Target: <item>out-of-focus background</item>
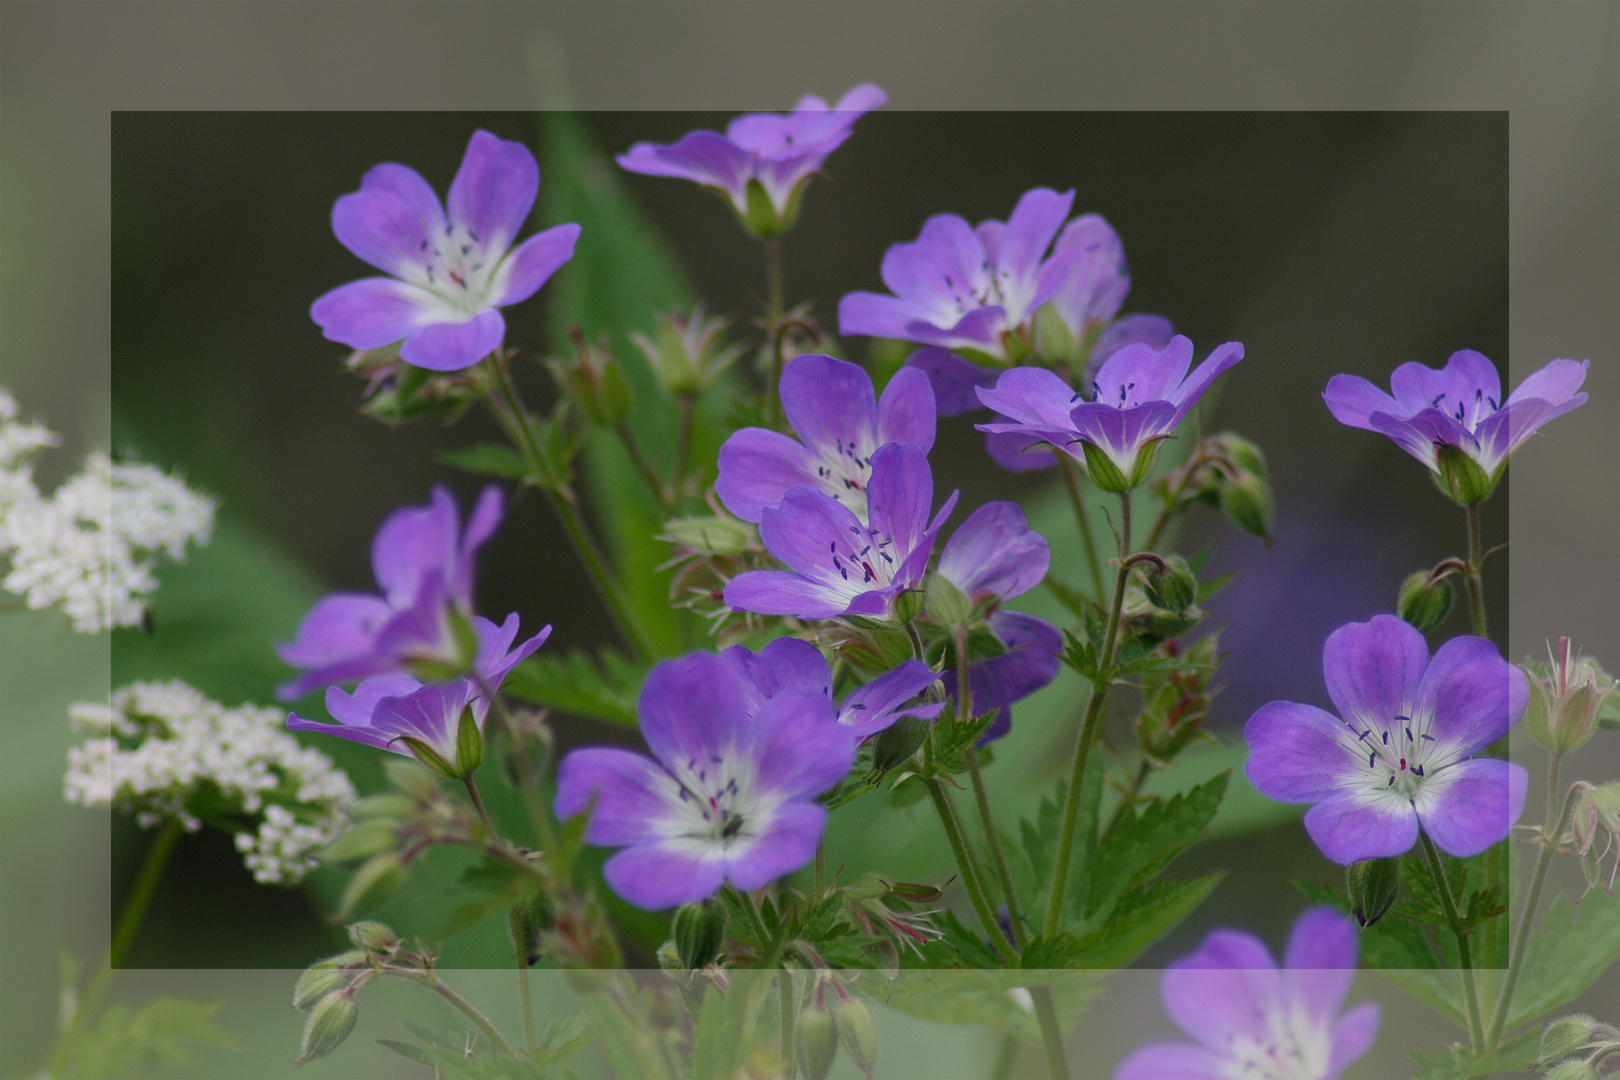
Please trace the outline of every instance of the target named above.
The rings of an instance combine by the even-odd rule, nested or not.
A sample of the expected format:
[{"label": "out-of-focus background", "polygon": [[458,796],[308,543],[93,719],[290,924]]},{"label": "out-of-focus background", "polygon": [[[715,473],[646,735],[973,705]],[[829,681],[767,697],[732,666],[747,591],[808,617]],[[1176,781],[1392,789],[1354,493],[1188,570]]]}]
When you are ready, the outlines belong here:
[{"label": "out-of-focus background", "polygon": [[[478,486],[428,462],[435,449],[471,441],[479,421],[389,431],[355,414],[359,388],[306,315],[315,295],[370,271],[330,237],[329,205],[378,160],[406,162],[444,190],[475,127],[540,148],[532,57],[552,84],[564,78],[603,151],[720,125],[731,115],[878,81],[892,98],[831,158],[787,244],[789,300],[812,298],[827,324],[845,291],[877,288],[880,255],[939,211],[1002,219],[1027,187],[1076,188],[1076,211],[1102,212],[1123,236],[1134,279],[1124,310],[1163,313],[1204,352],[1234,338],[1248,349],[1210,415],[1269,450],[1278,488],[1278,543],[1272,551],[1194,515],[1188,542],[1217,542],[1213,565],[1242,571],[1214,609],[1232,654],[1212,725],[1229,733],[1273,697],[1320,702],[1320,641],[1333,626],[1389,608],[1400,576],[1460,547],[1461,518],[1388,440],[1334,425],[1318,396],[1331,373],[1351,371],[1379,381],[1406,359],[1437,365],[1456,347],[1479,348],[1519,379],[1555,356],[1593,359],[1589,403],[1528,446],[1487,516],[1487,535],[1513,542],[1490,583],[1498,640],[1518,659],[1564,632],[1613,665],[1619,659],[1615,288],[1619,285],[1613,73],[1617,19],[1603,8],[1318,10],[1314,16],[1238,5],[1022,10],[961,5],[949,23],[903,4],[874,16],[808,3],[768,14],[724,5],[618,6],[619,19],[569,7],[350,6],[344,9],[80,7],[70,16],[23,3],[2,14],[0,380],[69,440],[40,472],[49,485],[98,444],[177,467],[224,504],[215,560],[192,574],[254,572],[260,617],[293,628],[309,597],[329,588],[370,588],[367,543],[382,516],[443,480],[468,499]],[[143,839],[58,801],[67,701],[95,698],[162,644],[166,593],[159,593],[155,639],[119,645],[0,624],[5,1008],[2,1073],[30,1067],[49,1022],[58,942],[93,958]],[[130,963],[151,968],[290,968],[332,948],[303,897],[252,888],[227,842],[188,841]],[[1287,822],[1201,845],[1174,872],[1240,867],[1182,930],[1142,960],[1152,968],[1188,951],[1212,925],[1243,926],[1279,946],[1301,901],[1284,881],[1337,874]],[[602,642],[607,632],[541,505],[520,504],[480,562],[480,607],[558,626],[549,649]],[[763,287],[759,255],[718,200],[682,182],[618,175],[712,308],[746,317]],[[1148,971],[1124,977],[1081,1025],[1082,1075],[1104,1075],[1137,1042],[1169,1034]],[[297,1014],[261,1015],[243,1002],[284,999],[291,977],[272,971],[197,974],[194,996],[226,996],[242,1037],[286,1053],[233,1075],[282,1075],[296,1039]],[[939,488],[962,487],[964,510],[997,496],[1046,507],[1048,478],[999,474],[961,420],[946,425],[934,461]],[[929,820],[918,813],[900,836],[846,826],[845,853],[924,874],[940,865]],[[1001,771],[1044,759],[1075,688],[1059,684],[1018,714]],[[215,665],[216,691],[266,699],[281,669],[266,660]],[[508,314],[509,342],[546,352],[545,291]],[[1354,1075],[1392,1075],[1425,1024],[1386,1014],[1388,1054]],[[352,1046],[326,1065],[348,1076],[370,1067]],[[497,112],[238,112],[315,108]],[[888,1058],[883,1075],[942,1075]],[[950,1043],[950,1055],[986,1058],[975,1043]],[[915,1028],[919,1055],[941,1031]]]}]

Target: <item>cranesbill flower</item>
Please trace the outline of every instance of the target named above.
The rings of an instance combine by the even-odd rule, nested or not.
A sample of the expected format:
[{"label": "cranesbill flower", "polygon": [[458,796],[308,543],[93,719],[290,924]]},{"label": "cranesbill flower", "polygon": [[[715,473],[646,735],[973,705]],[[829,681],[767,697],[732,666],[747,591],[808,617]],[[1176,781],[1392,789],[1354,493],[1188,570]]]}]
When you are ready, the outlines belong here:
[{"label": "cranesbill flower", "polygon": [[452,612],[468,618],[472,610],[473,555],[492,533],[502,518],[502,492],[492,485],[484,489],[463,533],[455,503],[446,488],[435,487],[430,505],[396,510],[379,529],[372,546],[372,564],[382,594],[334,593],[320,600],[303,620],[293,642],[277,645],[284,662],[308,671],[277,690],[283,700],[292,700],[319,686],[355,680],[388,672],[401,672],[414,660],[456,665],[461,659]]},{"label": "cranesbill flower", "polygon": [[[803,689],[815,691],[831,702],[831,669],[819,649],[800,638],[777,638],[756,654],[740,644],[724,651],[721,656],[741,678],[753,714],[772,698],[786,690]],[[836,706],[835,719],[859,740],[887,728],[903,717],[934,718],[943,708],[943,701],[906,707],[902,706],[941,677],[918,660],[909,660],[848,694],[841,705]]]},{"label": "cranesbill flower", "polygon": [[849,91],[832,107],[816,96],[804,96],[790,115],[748,114],[731,121],[724,136],[708,130],[693,131],[671,145],[640,142],[615,160],[625,169],[642,174],[688,179],[715,190],[730,203],[747,229],[759,237],[770,237],[791,228],[797,217],[804,188],[829,154],[848,138],[857,119],[888,102],[885,93],[875,85],[862,84]]},{"label": "cranesbill flower", "polygon": [[1354,975],[1358,952],[1356,932],[1349,920],[1328,908],[1308,910],[1294,926],[1281,972],[1262,942],[1249,934],[1228,930],[1213,931],[1193,955],[1173,962],[1161,981],[1161,994],[1168,1014],[1196,1043],[1162,1043],[1141,1048],[1122,1064],[1114,1080],[1211,1080],[1226,1077],[1254,1080],[1333,1080],[1369,1049],[1376,1037],[1380,1016],[1378,1004],[1364,1003],[1339,1016]]},{"label": "cranesbill flower", "polygon": [[1528,694],[1525,673],[1504,661],[1487,639],[1464,636],[1447,641],[1430,660],[1423,635],[1395,615],[1380,615],[1365,623],[1350,623],[1331,633],[1324,647],[1323,667],[1328,693],[1340,716],[1301,703],[1273,702],[1256,711],[1245,728],[1251,752],[1245,773],[1261,792],[1278,801],[1316,804],[1304,817],[1306,829],[1327,858],[1342,864],[1405,853],[1417,842],[1419,826],[1442,849],[1460,858],[1476,854],[1505,838],[1523,810],[1528,776],[1522,767],[1499,759],[1473,756],[1506,733],[1525,711]]},{"label": "cranesbill flower", "polygon": [[779,506],[762,511],[759,536],[769,552],[792,569],[788,571],[750,571],[733,578],[725,589],[725,602],[735,610],[821,620],[846,615],[884,617],[896,595],[921,583],[937,534],[956,503],[955,491],[931,521],[932,479],[925,452],[914,444],[889,443],[872,454],[868,490],[867,520],[863,521],[841,503],[809,484],[790,489]]},{"label": "cranesbill flower", "polygon": [[988,220],[973,228],[959,215],[941,214],[926,221],[916,242],[891,245],[881,264],[881,277],[894,296],[859,291],[845,296],[839,304],[840,332],[902,339],[977,354],[1006,365],[1027,355],[1033,342],[1033,318],[1037,309],[1056,294],[1083,250],[1074,248],[1045,257],[1073,202],[1073,192],[1058,193],[1041,187],[1024,194],[1007,222]]},{"label": "cranesbill flower", "polygon": [[657,665],[649,674],[637,703],[642,732],[654,759],[623,749],[595,747],[572,751],[560,764],[555,811],[562,819],[590,810],[585,839],[595,845],[624,848],[604,864],[604,878],[619,895],[644,909],[657,910],[705,899],[727,882],[744,891],[760,888],[808,863],[825,826],[826,811],[813,800],[844,778],[853,764],[857,739],[832,719],[832,707],[823,692],[797,687],[781,691],[752,712],[749,689],[730,664],[714,654],[699,653]]},{"label": "cranesbill flower", "polygon": [[1554,360],[1527,378],[1504,401],[1496,367],[1478,351],[1461,350],[1453,353],[1442,371],[1412,361],[1398,366],[1391,377],[1392,397],[1359,376],[1337,375],[1330,380],[1323,397],[1335,418],[1345,425],[1384,433],[1437,474],[1448,493],[1460,503],[1476,503],[1489,496],[1504,471],[1509,456],[1548,421],[1585,403],[1588,395],[1578,392],[1590,361]]},{"label": "cranesbill flower", "polygon": [[995,433],[1018,433],[1043,440],[1085,464],[1093,481],[1106,491],[1127,491],[1150,474],[1160,440],[1169,437],[1215,379],[1243,358],[1243,345],[1233,341],[1218,347],[1189,375],[1193,346],[1187,338],[1177,334],[1162,351],[1140,342],[1119,349],[1100,367],[1089,399],[1085,399],[1054,373],[1042,368],[1018,368],[1002,373],[994,389],[977,391],[980,400],[1010,420],[978,425],[979,430]]},{"label": "cranesbill flower", "polygon": [[824,355],[806,353],[791,360],[784,368],[779,383],[784,414],[800,440],[763,428],[743,428],[730,436],[720,450],[716,492],[729,511],[744,520],[758,523],[764,510],[778,506],[792,487],[809,484],[848,507],[856,516],[865,519],[873,453],[887,443],[913,443],[928,453],[935,439],[934,398],[924,374],[908,368],[896,373],[877,400],[869,375],[861,367]]},{"label": "cranesbill flower", "polygon": [[381,164],[366,172],[359,191],[340,197],[332,209],[332,227],[340,242],[358,257],[392,276],[361,279],[329,292],[315,302],[310,313],[327,338],[360,349],[373,349],[401,340],[400,359],[434,371],[458,371],[476,363],[503,343],[505,324],[498,308],[528,299],[572,256],[580,230],[579,224],[561,224],[512,246],[536,198],[540,171],[529,149],[481,130],[475,132],[449,191],[447,208],[419,173],[401,164]]}]

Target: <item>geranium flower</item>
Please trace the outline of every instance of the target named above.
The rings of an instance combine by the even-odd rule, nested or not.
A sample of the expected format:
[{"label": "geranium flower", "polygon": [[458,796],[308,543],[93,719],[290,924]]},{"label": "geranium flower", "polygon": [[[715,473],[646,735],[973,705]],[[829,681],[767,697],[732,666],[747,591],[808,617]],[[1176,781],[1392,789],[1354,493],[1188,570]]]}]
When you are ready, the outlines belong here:
[{"label": "geranium flower", "polygon": [[1122,1064],[1114,1080],[1213,1080],[1228,1076],[1259,1080],[1333,1080],[1369,1049],[1376,1037],[1380,1016],[1378,1004],[1364,1003],[1339,1016],[1354,975],[1358,953],[1356,930],[1350,920],[1327,908],[1307,911],[1294,926],[1281,972],[1262,942],[1249,934],[1228,930],[1213,931],[1193,955],[1173,962],[1161,981],[1161,994],[1168,1014],[1197,1044],[1165,1043],[1142,1047]]},{"label": "geranium flower", "polygon": [[[831,702],[831,669],[819,649],[800,638],[778,638],[756,654],[741,644],[725,650],[720,655],[742,679],[752,715],[780,692],[799,689],[815,691]],[[842,704],[836,706],[835,720],[859,740],[887,728],[903,717],[933,719],[943,708],[943,701],[906,707],[901,707],[941,677],[918,660],[909,660],[849,693]]]},{"label": "geranium flower", "polygon": [[1419,826],[1442,849],[1459,858],[1477,854],[1506,837],[1522,812],[1528,779],[1524,768],[1500,759],[1474,756],[1506,733],[1525,711],[1529,691],[1523,671],[1507,663],[1488,639],[1467,636],[1451,639],[1430,660],[1423,634],[1393,615],[1380,615],[1365,623],[1349,623],[1329,635],[1323,653],[1324,678],[1339,717],[1312,706],[1282,701],[1266,704],[1249,719],[1245,732],[1251,751],[1244,771],[1259,791],[1278,801],[1316,804],[1304,817],[1305,828],[1327,858],[1342,864],[1403,854],[1416,844]]},{"label": "geranium flower", "polygon": [[806,354],[792,359],[784,368],[778,385],[784,413],[799,441],[775,431],[753,427],[740,429],[727,439],[720,451],[715,491],[730,512],[747,521],[758,523],[765,509],[779,507],[790,488],[808,484],[848,507],[858,517],[865,519],[873,453],[887,443],[912,443],[926,454],[933,446],[935,435],[934,396],[923,373],[904,368],[889,381],[880,400],[876,398],[870,376],[859,366],[824,355]]},{"label": "geranium flower", "polygon": [[1412,361],[1398,366],[1391,377],[1392,396],[1357,376],[1339,374],[1330,380],[1323,396],[1333,416],[1343,424],[1385,434],[1437,474],[1450,495],[1461,503],[1476,503],[1489,496],[1504,471],[1509,456],[1547,422],[1585,403],[1588,395],[1578,392],[1590,361],[1554,360],[1524,380],[1504,401],[1496,367],[1478,351],[1461,350],[1453,353],[1442,371]]},{"label": "geranium flower", "polygon": [[1140,342],[1115,351],[1099,370],[1089,399],[1084,399],[1056,374],[1043,368],[1018,368],[1002,373],[994,389],[978,389],[980,401],[1007,417],[1008,421],[976,425],[979,430],[994,433],[1015,433],[1044,441],[1084,463],[1093,481],[1106,491],[1126,491],[1148,478],[1160,440],[1169,437],[1216,378],[1243,358],[1243,345],[1233,341],[1218,347],[1189,375],[1194,346],[1186,337],[1177,334],[1162,351]]},{"label": "geranium flower", "polygon": [[520,143],[505,141],[483,130],[475,132],[449,191],[448,214],[429,184],[414,170],[399,164],[381,164],[366,172],[359,191],[340,197],[333,208],[332,227],[340,242],[358,257],[392,276],[361,279],[329,292],[315,302],[310,313],[327,338],[357,349],[373,349],[401,340],[400,359],[416,366],[437,371],[457,371],[475,364],[502,344],[506,324],[497,308],[528,299],[572,256],[581,227],[576,224],[557,225],[513,247],[515,237],[529,214],[539,186],[539,171],[533,154]]},{"label": "geranium flower", "polygon": [[595,845],[624,848],[607,860],[602,871],[609,885],[629,902],[651,911],[702,900],[726,882],[743,891],[758,889],[810,862],[825,825],[826,811],[813,800],[843,779],[853,765],[857,740],[833,720],[832,707],[824,693],[799,687],[782,690],[753,711],[749,688],[731,665],[714,654],[699,653],[652,668],[637,703],[642,732],[654,759],[624,749],[595,747],[571,751],[560,765],[555,810],[562,819],[590,810],[585,839]]},{"label": "geranium flower", "polygon": [[898,593],[921,583],[937,534],[956,503],[955,491],[931,521],[932,478],[924,450],[913,444],[889,443],[872,454],[868,490],[867,520],[863,521],[840,502],[809,484],[790,489],[779,506],[762,511],[759,536],[771,555],[792,569],[788,571],[750,571],[734,577],[725,588],[725,601],[732,609],[774,615],[793,615],[803,619],[827,619],[844,615],[885,616]]},{"label": "geranium flower", "polygon": [[725,197],[747,229],[764,238],[790,229],[797,217],[804,187],[830,153],[848,138],[857,119],[888,102],[885,92],[873,85],[863,84],[850,90],[832,108],[820,97],[805,96],[788,116],[767,113],[742,115],[730,123],[724,136],[708,130],[693,131],[671,145],[640,142],[615,160],[627,170],[648,175],[684,178],[710,188]]}]

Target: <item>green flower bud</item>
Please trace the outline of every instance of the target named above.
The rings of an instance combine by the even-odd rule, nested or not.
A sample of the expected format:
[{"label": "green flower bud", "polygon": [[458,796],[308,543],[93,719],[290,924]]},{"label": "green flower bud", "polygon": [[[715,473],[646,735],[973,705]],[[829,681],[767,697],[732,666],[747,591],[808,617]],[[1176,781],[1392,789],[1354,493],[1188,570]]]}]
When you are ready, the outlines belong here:
[{"label": "green flower bud", "polygon": [[720,335],[730,322],[726,318],[707,318],[703,304],[698,304],[690,316],[668,313],[658,314],[653,338],[633,331],[630,336],[645,356],[659,382],[672,397],[696,397],[705,392],[741,352],[741,346],[719,347]]},{"label": "green flower bud", "polygon": [[1245,532],[1263,539],[1268,545],[1272,542],[1270,530],[1274,519],[1274,512],[1269,483],[1260,474],[1252,472],[1242,472],[1237,477],[1224,479],[1219,485],[1222,510],[1230,521]]},{"label": "green flower bud", "polygon": [[1542,1080],[1598,1080],[1599,1075],[1595,1068],[1585,1059],[1572,1058],[1562,1062],[1545,1074]]},{"label": "green flower bud", "polygon": [[873,770],[881,776],[911,759],[927,737],[929,721],[909,716],[902,717],[891,726],[879,733],[873,744]]},{"label": "green flower bud", "polygon": [[1174,612],[1182,612],[1193,605],[1197,600],[1198,582],[1185,559],[1178,555],[1172,555],[1164,560],[1162,570],[1159,565],[1150,562],[1142,565],[1144,572],[1146,594],[1156,606]]},{"label": "green flower bud", "polygon": [[1397,611],[1401,618],[1422,633],[1428,633],[1441,623],[1449,611],[1453,601],[1453,590],[1448,577],[1433,582],[1429,571],[1415,571],[1404,580],[1398,592]]},{"label": "green flower bud", "polygon": [[396,824],[391,820],[374,819],[362,822],[335,839],[323,849],[321,857],[324,862],[335,863],[367,858],[392,849],[396,846],[398,839]]},{"label": "green flower bud", "polygon": [[683,972],[687,970],[685,966],[681,961],[673,940],[668,940],[661,945],[655,955],[661,969],[667,972]]},{"label": "green flower bud", "polygon": [[1347,888],[1353,913],[1362,927],[1370,926],[1379,921],[1394,903],[1400,889],[1399,860],[1392,858],[1378,858],[1353,863],[1347,869]]},{"label": "green flower bud", "polygon": [[715,896],[703,901],[684,905],[676,913],[673,923],[674,941],[682,966],[691,969],[705,968],[716,961],[722,953],[727,919],[724,904]]},{"label": "green flower bud", "polygon": [[844,1046],[857,1067],[871,1077],[879,1049],[877,1028],[871,1010],[864,1000],[851,995],[837,1005],[834,1014],[838,1030]]},{"label": "green flower bud", "polygon": [[1265,455],[1259,446],[1246,438],[1231,432],[1223,432],[1205,439],[1205,446],[1208,451],[1222,456],[1240,472],[1252,473],[1269,482],[1270,475]]},{"label": "green flower bud", "polygon": [[750,551],[759,550],[758,527],[730,516],[717,514],[713,516],[672,519],[666,523],[659,538],[698,554],[738,557]]},{"label": "green flower bud", "polygon": [[292,1002],[293,1007],[302,1011],[309,1009],[329,993],[346,988],[358,972],[348,970],[349,965],[363,963],[366,953],[356,950],[318,961],[304,970],[297,981]]},{"label": "green flower bud", "polygon": [[334,991],[321,998],[311,1010],[303,1032],[300,1054],[293,1060],[296,1067],[328,1054],[338,1048],[351,1032],[358,1018],[358,1007],[346,991]]},{"label": "green flower bud", "polygon": [[1594,733],[1599,715],[1616,686],[1590,657],[1572,657],[1568,638],[1561,638],[1557,652],[1548,665],[1526,664],[1525,668],[1529,684],[1529,698],[1525,714],[1526,727],[1540,744],[1556,753],[1567,753],[1585,744]]},{"label": "green flower bud", "polygon": [[868,871],[844,889],[845,895],[848,900],[857,902],[880,899],[888,893],[892,884],[876,872]]},{"label": "green flower bud", "polygon": [[1575,1014],[1558,1019],[1547,1025],[1542,1036],[1539,1060],[1544,1065],[1550,1065],[1567,1057],[1586,1043],[1596,1029],[1596,1020],[1589,1015]]},{"label": "green flower bud", "polygon": [[832,1015],[819,1003],[814,1003],[799,1014],[794,1047],[800,1073],[808,1080],[824,1080],[830,1071],[837,1052],[839,1029]]},{"label": "green flower bud", "polygon": [[401,889],[409,877],[408,867],[398,855],[392,852],[385,852],[372,857],[357,870],[345,890],[340,906],[340,916],[357,909],[374,907],[387,901]]},{"label": "green flower bud", "polygon": [[551,359],[546,363],[561,391],[586,422],[595,426],[612,426],[625,419],[630,413],[632,400],[629,386],[605,338],[593,346],[575,329],[576,356],[569,360]]},{"label": "green flower bud", "polygon": [[348,928],[350,939],[357,947],[369,951],[386,951],[395,948],[399,943],[397,937],[390,927],[379,921],[367,920],[351,924]]},{"label": "green flower bud", "polygon": [[955,626],[967,622],[972,606],[968,597],[951,580],[936,572],[931,572],[927,578],[926,609],[930,619],[942,626]]},{"label": "green flower bud", "polygon": [[1432,474],[1441,490],[1454,501],[1464,506],[1482,502],[1491,495],[1502,471],[1499,467],[1495,476],[1488,475],[1478,463],[1461,448],[1448,445],[1437,446],[1438,471]]}]

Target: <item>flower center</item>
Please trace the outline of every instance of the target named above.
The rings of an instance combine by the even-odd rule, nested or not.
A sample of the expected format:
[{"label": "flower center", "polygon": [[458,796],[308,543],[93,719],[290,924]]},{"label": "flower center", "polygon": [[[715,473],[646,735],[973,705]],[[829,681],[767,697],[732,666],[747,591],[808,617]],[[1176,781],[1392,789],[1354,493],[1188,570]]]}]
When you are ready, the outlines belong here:
[{"label": "flower center", "polygon": [[1470,434],[1474,433],[1479,423],[1489,416],[1499,411],[1500,407],[1494,398],[1483,395],[1482,389],[1476,389],[1471,400],[1461,397],[1450,398],[1444,393],[1438,394],[1431,402],[1431,407],[1448,414],[1460,424]]},{"label": "flower center", "polygon": [[896,567],[896,560],[891,551],[893,544],[892,537],[881,536],[876,529],[848,526],[852,538],[850,542],[830,541],[829,546],[829,567],[859,592],[881,589],[891,584]]},{"label": "flower center", "polygon": [[827,494],[843,504],[859,517],[864,519],[867,512],[866,488],[870,478],[872,449],[863,451],[853,442],[846,443],[841,439],[834,439],[834,453],[828,454],[825,445],[821,449],[821,462],[816,469],[821,488]]},{"label": "flower center", "polygon": [[428,236],[421,244],[421,275],[418,281],[455,315],[469,317],[490,306],[494,291],[494,277],[501,261],[485,242],[467,228],[449,222],[440,236]]},{"label": "flower center", "polygon": [[725,847],[757,837],[763,809],[752,795],[753,774],[745,762],[715,756],[704,760],[689,758],[682,769],[671,770],[679,809],[674,834],[684,839]]},{"label": "flower center", "polygon": [[1234,1034],[1228,1051],[1233,1067],[1226,1075],[1233,1080],[1320,1080],[1328,1071],[1330,1048],[1328,1033],[1320,1024],[1313,1022],[1303,1009],[1295,1008],[1286,1013],[1273,1011],[1267,1015],[1267,1031],[1257,1039]]},{"label": "flower center", "polygon": [[1135,382],[1123,383],[1110,387],[1107,395],[1095,380],[1092,385],[1093,394],[1090,401],[1110,405],[1117,409],[1124,410],[1142,404],[1134,395]]},{"label": "flower center", "polygon": [[1433,767],[1432,756],[1438,740],[1428,733],[1430,717],[1412,718],[1398,713],[1385,725],[1370,724],[1358,732],[1352,722],[1344,721],[1348,730],[1356,736],[1355,752],[1366,755],[1366,769],[1372,786],[1410,796],[1414,794],[1426,778],[1426,770]]}]

